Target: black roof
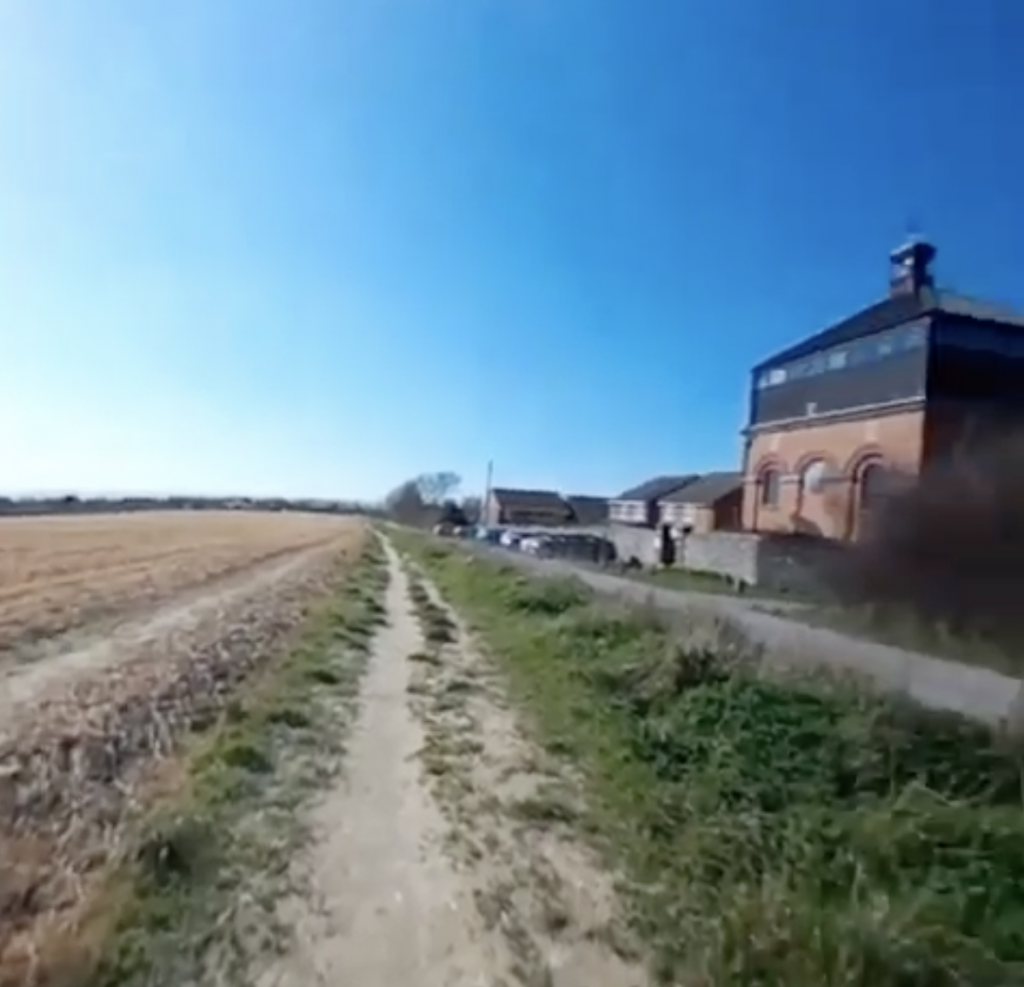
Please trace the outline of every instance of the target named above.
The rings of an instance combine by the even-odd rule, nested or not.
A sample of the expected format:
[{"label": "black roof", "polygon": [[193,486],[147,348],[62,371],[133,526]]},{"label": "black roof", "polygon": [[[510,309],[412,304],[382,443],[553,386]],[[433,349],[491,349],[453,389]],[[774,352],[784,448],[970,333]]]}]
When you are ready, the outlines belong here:
[{"label": "black roof", "polygon": [[627,490],[614,499],[621,501],[656,501],[698,479],[699,474],[688,474],[684,475],[676,475],[658,476]]},{"label": "black roof", "polygon": [[779,363],[784,363],[816,353],[823,349],[839,345],[934,314],[948,314],[979,321],[1000,322],[1024,329],[1024,316],[1005,310],[994,304],[931,288],[925,288],[920,291],[887,298],[866,308],[850,317],[763,361],[754,368],[755,373]]},{"label": "black roof", "polygon": [[565,499],[571,508],[577,521],[581,523],[596,523],[606,520],[608,515],[608,502],[606,498],[588,495],[568,495]]},{"label": "black roof", "polygon": [[728,494],[741,487],[743,483],[743,474],[738,472],[713,472],[702,475],[691,483],[661,498],[664,502],[691,504],[706,506],[712,505]]},{"label": "black roof", "polygon": [[546,490],[503,488],[493,488],[491,492],[495,499],[502,505],[506,507],[518,506],[524,508],[559,509],[568,511],[568,506],[566,502],[558,492]]}]

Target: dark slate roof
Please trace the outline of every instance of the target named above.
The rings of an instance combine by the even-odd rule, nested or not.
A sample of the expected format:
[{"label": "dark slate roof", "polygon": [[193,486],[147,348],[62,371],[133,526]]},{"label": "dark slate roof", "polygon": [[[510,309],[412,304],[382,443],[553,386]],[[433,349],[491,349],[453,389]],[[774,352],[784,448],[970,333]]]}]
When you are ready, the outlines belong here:
[{"label": "dark slate roof", "polygon": [[497,501],[504,507],[514,507],[557,510],[559,509],[568,511],[568,506],[560,494],[554,491],[525,489],[503,488],[493,488],[491,492]]},{"label": "dark slate roof", "polygon": [[777,364],[784,363],[918,319],[937,314],[946,314],[980,321],[997,322],[1024,328],[1024,316],[1011,312],[991,303],[935,289],[925,289],[918,293],[889,297],[763,361],[754,368],[755,373]]},{"label": "dark slate roof", "polygon": [[698,479],[699,474],[678,475],[658,476],[625,491],[614,499],[621,501],[656,501]]},{"label": "dark slate roof", "polygon": [[710,506],[741,487],[743,483],[743,474],[738,472],[713,472],[702,475],[691,483],[661,498],[665,502],[691,504]]},{"label": "dark slate roof", "polygon": [[582,524],[594,524],[607,520],[608,514],[608,502],[606,498],[584,495],[570,495],[565,498],[572,510],[576,521]]}]

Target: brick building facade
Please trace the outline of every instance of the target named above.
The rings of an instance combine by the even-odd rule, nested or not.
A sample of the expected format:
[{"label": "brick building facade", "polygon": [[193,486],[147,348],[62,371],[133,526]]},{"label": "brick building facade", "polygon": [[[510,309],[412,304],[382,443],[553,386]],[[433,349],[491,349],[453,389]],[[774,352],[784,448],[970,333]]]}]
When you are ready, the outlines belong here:
[{"label": "brick building facade", "polygon": [[897,483],[916,476],[962,447],[1024,418],[1024,319],[983,302],[936,290],[929,268],[936,251],[928,244],[917,240],[893,252],[889,297],[763,362],[753,370],[744,459],[743,526],[749,530],[799,532],[841,539],[856,539],[871,511]]}]

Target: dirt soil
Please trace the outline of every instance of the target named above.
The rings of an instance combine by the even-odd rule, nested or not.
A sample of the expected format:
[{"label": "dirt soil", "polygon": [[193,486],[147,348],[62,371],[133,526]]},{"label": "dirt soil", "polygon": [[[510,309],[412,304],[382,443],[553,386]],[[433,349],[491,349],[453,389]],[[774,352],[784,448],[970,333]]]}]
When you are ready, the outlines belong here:
[{"label": "dirt soil", "polygon": [[611,931],[617,924],[612,881],[566,829],[540,813],[533,821],[523,806],[543,803],[545,786],[559,785],[559,800],[573,796],[519,733],[493,676],[459,630],[445,646],[428,648],[410,596],[410,579],[389,546],[388,626],[379,634],[362,692],[362,707],[342,779],[313,811],[314,841],[299,867],[307,894],[283,904],[281,911],[295,933],[292,950],[257,977],[257,987],[306,987],[352,983],[365,987],[394,987],[401,984],[446,987],[636,987],[647,982],[639,964]]},{"label": "dirt soil", "polygon": [[230,575],[241,575],[263,562],[347,537],[352,521],[339,516],[239,511],[144,512],[121,514],[0,518],[0,651],[29,659],[57,635],[101,622],[144,617],[149,610],[172,601],[183,592],[212,584]]},{"label": "dirt soil", "polygon": [[178,595],[171,601],[133,619],[61,635],[38,647],[31,658],[0,649],[0,737],[16,735],[26,723],[37,722],[41,709],[81,699],[82,686],[104,688],[104,681],[126,662],[145,660],[178,642],[187,641],[223,621],[227,613],[270,588],[287,583],[328,555],[331,549],[315,548],[289,554]]}]

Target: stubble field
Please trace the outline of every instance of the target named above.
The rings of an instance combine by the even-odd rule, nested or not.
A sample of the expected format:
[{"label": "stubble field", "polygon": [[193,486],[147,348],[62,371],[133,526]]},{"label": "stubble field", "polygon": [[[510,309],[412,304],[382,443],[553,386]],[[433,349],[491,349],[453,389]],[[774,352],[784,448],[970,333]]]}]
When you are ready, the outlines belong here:
[{"label": "stubble field", "polygon": [[366,528],[357,521],[330,516],[233,512],[181,513],[3,519],[0,523],[0,985],[33,983],[48,942],[61,940],[80,919],[92,887],[118,855],[131,825],[175,775],[174,765],[183,741],[217,721],[239,687],[287,649],[316,601],[326,598],[365,545]]},{"label": "stubble field", "polygon": [[94,620],[157,602],[185,589],[202,585],[286,553],[325,544],[346,528],[345,520],[328,516],[234,512],[163,512],[90,516],[62,516],[0,519],[0,650],[50,636]]}]

